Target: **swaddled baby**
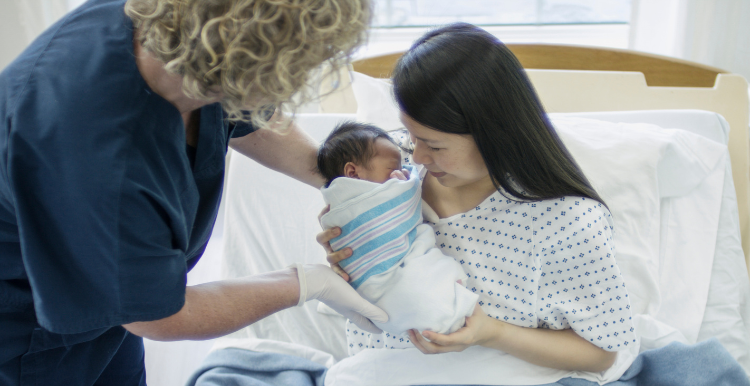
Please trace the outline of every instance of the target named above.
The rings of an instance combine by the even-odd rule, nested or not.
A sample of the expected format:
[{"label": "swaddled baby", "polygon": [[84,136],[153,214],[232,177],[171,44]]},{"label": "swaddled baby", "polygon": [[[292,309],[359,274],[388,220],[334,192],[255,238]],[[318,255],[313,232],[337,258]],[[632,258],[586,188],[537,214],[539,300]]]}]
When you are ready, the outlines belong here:
[{"label": "swaddled baby", "polygon": [[318,167],[327,184],[321,191],[331,210],[320,219],[324,228],[339,226],[343,233],[329,242],[334,250],[351,247],[354,254],[338,264],[349,274],[351,284],[362,296],[388,313],[389,321],[377,326],[390,334],[404,335],[408,329],[428,330],[444,333],[454,332],[464,325],[465,318],[473,313],[478,296],[461,284],[465,274],[459,263],[435,247],[435,236],[431,227],[423,223],[421,209],[421,186],[418,174],[412,166],[402,169],[400,149],[385,131],[371,125],[346,122],[336,127],[320,147],[318,154]]}]

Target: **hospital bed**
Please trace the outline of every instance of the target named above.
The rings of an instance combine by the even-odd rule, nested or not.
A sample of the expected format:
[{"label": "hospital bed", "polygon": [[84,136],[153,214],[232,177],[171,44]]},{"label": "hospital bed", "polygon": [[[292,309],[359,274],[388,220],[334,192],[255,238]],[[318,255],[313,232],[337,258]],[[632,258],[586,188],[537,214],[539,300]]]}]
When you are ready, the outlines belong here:
[{"label": "hospital bed", "polygon": [[[716,337],[750,374],[750,287],[747,268],[750,214],[748,210],[748,85],[742,77],[705,66],[621,50],[531,45],[510,46],[525,67],[544,105],[568,147],[612,211],[616,226],[617,260],[630,290],[634,313],[640,315],[642,349],[660,347],[674,340],[690,344]],[[324,204],[317,190],[273,172],[244,157],[229,154],[225,191],[220,278],[233,278],[282,268],[294,263],[325,263],[325,254],[314,238],[320,230],[317,217]],[[302,307],[286,310],[212,343],[214,350],[229,347],[296,355],[333,368],[329,384],[357,384],[356,374],[365,364],[347,358],[343,319],[312,301]],[[320,141],[338,121],[353,119],[373,123],[391,131],[400,128],[396,107],[390,97],[390,85],[385,80],[399,54],[353,63],[354,71],[345,70],[321,81],[318,113],[296,115],[297,123]],[[208,346],[186,343],[179,353],[149,371],[169,371],[170,364],[185,363],[183,355],[204,355]],[[439,370],[421,374],[409,363],[409,376],[428,384],[437,375],[443,382],[452,376]],[[147,349],[147,362],[158,356]],[[387,384],[381,378],[371,384]],[[412,382],[404,373],[404,384]],[[601,127],[601,135],[591,128]]]}]

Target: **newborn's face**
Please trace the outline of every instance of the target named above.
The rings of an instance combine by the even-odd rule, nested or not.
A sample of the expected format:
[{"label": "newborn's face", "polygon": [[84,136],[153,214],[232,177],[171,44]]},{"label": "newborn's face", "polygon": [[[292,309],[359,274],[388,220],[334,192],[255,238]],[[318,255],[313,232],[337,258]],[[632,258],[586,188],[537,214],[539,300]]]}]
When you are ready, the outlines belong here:
[{"label": "newborn's face", "polygon": [[359,174],[359,178],[373,182],[382,183],[388,180],[391,174],[394,170],[401,170],[401,155],[398,147],[394,144],[386,139],[381,138],[377,138],[374,146],[375,154],[366,167],[362,169]]}]

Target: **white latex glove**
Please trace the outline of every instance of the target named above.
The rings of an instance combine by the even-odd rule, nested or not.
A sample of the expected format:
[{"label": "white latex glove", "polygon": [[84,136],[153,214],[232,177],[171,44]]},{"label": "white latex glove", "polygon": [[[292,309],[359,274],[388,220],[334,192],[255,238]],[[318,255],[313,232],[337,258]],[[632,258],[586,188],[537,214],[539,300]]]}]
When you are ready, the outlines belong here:
[{"label": "white latex glove", "polygon": [[380,323],[388,322],[388,315],[381,309],[373,305],[363,298],[344,280],[329,267],[321,264],[297,264],[291,265],[297,270],[300,286],[300,296],[298,306],[303,305],[307,300],[317,299],[350,320],[360,328],[373,333],[380,333],[383,331],[375,326],[370,320]]}]

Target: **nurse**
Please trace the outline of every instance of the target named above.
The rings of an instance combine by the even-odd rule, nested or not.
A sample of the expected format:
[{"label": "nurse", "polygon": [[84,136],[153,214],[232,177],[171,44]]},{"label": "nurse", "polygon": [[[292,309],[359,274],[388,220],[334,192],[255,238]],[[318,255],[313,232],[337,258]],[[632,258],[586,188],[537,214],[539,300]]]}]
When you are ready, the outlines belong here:
[{"label": "nurse", "polygon": [[157,340],[208,339],[235,331],[277,311],[315,299],[322,300],[366,329],[377,330],[368,320],[387,321],[387,315],[358,296],[354,290],[326,266],[306,265],[237,280],[186,287],[186,274],[202,256],[216,217],[223,181],[227,146],[281,172],[318,188],[324,181],[313,171],[317,143],[292,125],[284,136],[273,130],[256,130],[278,126],[280,106],[308,82],[307,73],[326,60],[343,60],[359,43],[370,18],[368,0],[311,0],[289,1],[236,0],[90,0],[39,36],[0,76],[0,385],[145,385],[142,336]]}]

